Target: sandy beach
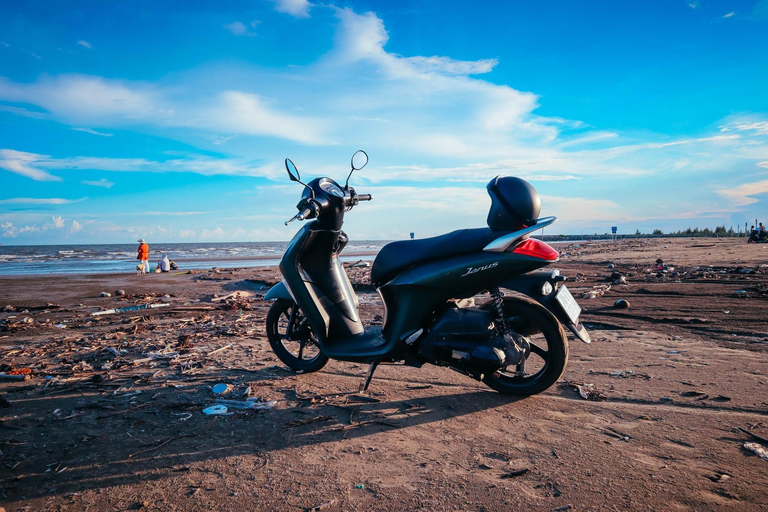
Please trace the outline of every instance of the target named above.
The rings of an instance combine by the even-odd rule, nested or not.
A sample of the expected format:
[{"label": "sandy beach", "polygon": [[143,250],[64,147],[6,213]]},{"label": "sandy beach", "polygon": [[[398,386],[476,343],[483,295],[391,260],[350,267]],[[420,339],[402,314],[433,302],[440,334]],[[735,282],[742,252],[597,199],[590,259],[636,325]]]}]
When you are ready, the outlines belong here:
[{"label": "sandy beach", "polygon": [[[744,239],[676,238],[558,245],[562,260],[553,266],[569,277],[568,285],[581,306],[594,343],[587,345],[570,338],[570,361],[561,381],[544,393],[524,399],[509,398],[449,369],[426,366],[420,369],[391,365],[379,369],[367,394],[357,393],[368,367],[333,361],[318,373],[293,374],[274,356],[265,337],[264,319],[270,304],[261,297],[280,277],[274,266],[157,274],[0,276],[0,372],[30,373],[28,380],[0,381],[0,510],[325,510],[490,510],[765,510],[768,506],[768,462],[744,445],[750,441],[768,448],[768,244],[746,244]],[[263,401],[264,410],[237,411],[227,416],[207,416],[201,411],[213,403],[212,385],[228,383],[233,397],[246,393]],[[346,266],[359,294],[364,323],[381,323],[382,305],[368,283],[369,268]],[[592,384],[604,400],[584,400],[574,386]],[[170,305],[97,316],[94,312],[148,304]],[[613,307],[618,299],[629,301],[630,308]]]}]

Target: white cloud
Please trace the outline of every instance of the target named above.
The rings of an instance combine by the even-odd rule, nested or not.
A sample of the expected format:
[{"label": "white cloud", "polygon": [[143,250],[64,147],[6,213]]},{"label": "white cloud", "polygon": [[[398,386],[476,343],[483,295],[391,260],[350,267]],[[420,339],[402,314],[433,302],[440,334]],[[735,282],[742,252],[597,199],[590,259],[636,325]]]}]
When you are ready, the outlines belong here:
[{"label": "white cloud", "polygon": [[54,216],[53,218],[52,216],[52,221],[55,228],[63,228],[65,224],[64,219],[60,216]]},{"label": "white cloud", "polygon": [[88,49],[91,49],[92,45],[88,41],[82,40],[80,40],[76,43]]},{"label": "white cloud", "polygon": [[726,19],[731,17],[735,15],[735,12],[733,11],[722,16],[723,19]]},{"label": "white cloud", "polygon": [[150,87],[138,84],[129,84],[114,80],[109,80],[99,77],[76,75],[60,75],[56,77],[43,77],[33,84],[19,84],[0,77],[0,100],[22,102],[36,105],[65,120],[77,122],[90,120],[102,122],[108,118],[113,123],[134,122],[151,118],[159,120],[171,114],[158,106],[158,94]]},{"label": "white cloud", "polygon": [[201,120],[198,124],[207,126],[218,131],[232,133],[259,136],[273,136],[310,144],[319,144],[323,142],[322,125],[319,121],[305,117],[299,117],[281,113],[269,106],[267,101],[258,95],[232,91],[226,91],[218,95],[217,101],[207,110],[203,110]]},{"label": "white cloud", "polygon": [[440,57],[438,56],[426,57],[417,56],[404,59],[417,70],[423,72],[429,72],[442,73],[450,75],[464,75],[481,74],[490,72],[498,63],[498,59],[484,59],[476,61],[460,61],[451,59],[447,57]]},{"label": "white cloud", "polygon": [[254,20],[247,25],[239,21],[223,25],[224,28],[233,34],[237,36],[247,36],[252,37],[258,34],[254,31],[249,30],[249,27],[253,29],[257,27],[260,22],[258,20]]},{"label": "white cloud", "polygon": [[104,178],[101,179],[97,181],[93,181],[85,180],[81,181],[82,184],[93,186],[105,188],[109,189],[110,188],[114,185],[114,182],[109,181]]},{"label": "white cloud", "polygon": [[225,231],[221,227],[217,227],[212,230],[207,229],[203,229],[202,234],[201,232],[200,238],[205,240],[214,239],[224,239],[227,235]]},{"label": "white cloud", "polygon": [[62,179],[43,170],[38,169],[30,165],[42,156],[34,154],[7,149],[0,149],[0,169],[4,169],[10,172],[38,181],[60,181]]},{"label": "white cloud", "polygon": [[[36,167],[66,171],[85,170],[96,170],[118,172],[149,172],[154,173],[177,172],[189,172],[204,175],[232,175],[257,176],[282,179],[285,175],[281,163],[276,162],[270,165],[256,165],[248,161],[237,159],[218,159],[206,156],[193,155],[160,161],[137,158],[110,158],[81,156],[62,158],[53,158],[49,156],[31,153],[23,153],[12,150],[0,150],[0,159],[7,155],[21,155],[25,162]],[[103,178],[98,181],[82,181],[83,184],[110,188],[114,183]],[[4,161],[0,160],[0,169]],[[46,173],[46,171],[38,170],[38,172]]]},{"label": "white cloud", "polygon": [[[275,106],[275,101],[256,94],[234,91],[223,91],[190,99],[176,89],[161,89],[143,84],[79,75],[61,75],[53,78],[44,77],[32,84],[19,84],[0,77],[0,100],[30,103],[46,110],[55,117],[68,122],[98,126],[155,125],[179,129],[198,129],[215,130],[222,133],[277,137],[309,144],[328,142],[322,134],[326,131],[324,124],[315,119],[281,112]],[[88,128],[79,130],[98,135],[108,135]]]},{"label": "white cloud", "polygon": [[746,183],[730,189],[724,189],[718,190],[719,194],[729,199],[737,206],[746,206],[758,202],[758,200],[755,196],[766,194],[768,194],[768,179],[753,183]]},{"label": "white cloud", "polygon": [[247,27],[241,22],[237,21],[232,23],[223,25],[223,27],[235,35],[244,35],[247,31]]},{"label": "white cloud", "polygon": [[752,132],[756,135],[768,135],[768,121],[747,118],[735,121],[734,121],[720,127],[721,132],[732,131],[731,130]]},{"label": "white cloud", "polygon": [[81,128],[73,127],[72,129],[76,131],[79,131],[94,135],[102,136],[111,137],[114,135],[110,133],[104,133],[96,131],[90,128]]},{"label": "white cloud", "polygon": [[20,197],[14,198],[0,200],[0,204],[33,204],[37,205],[52,204],[57,205],[75,203],[83,201],[87,198],[83,198],[76,200],[71,200],[59,198],[29,198]]},{"label": "white cloud", "polygon": [[181,230],[178,235],[182,238],[194,238],[196,234],[194,230]]},{"label": "white cloud", "polygon": [[78,221],[74,220],[73,221],[70,230],[70,234],[73,234],[78,232],[82,230],[82,226]]},{"label": "white cloud", "polygon": [[275,10],[282,13],[288,14],[297,18],[305,18],[309,17],[309,10],[313,5],[307,0],[269,0],[275,4]]}]

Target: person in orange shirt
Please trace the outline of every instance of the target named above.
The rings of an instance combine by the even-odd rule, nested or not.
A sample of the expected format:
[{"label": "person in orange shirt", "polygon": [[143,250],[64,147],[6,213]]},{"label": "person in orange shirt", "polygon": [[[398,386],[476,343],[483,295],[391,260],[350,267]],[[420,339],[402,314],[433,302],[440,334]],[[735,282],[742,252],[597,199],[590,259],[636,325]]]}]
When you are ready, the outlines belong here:
[{"label": "person in orange shirt", "polygon": [[147,275],[150,271],[150,266],[148,261],[149,251],[148,245],[143,238],[138,240],[139,244],[137,258],[139,260],[143,263],[145,272]]}]

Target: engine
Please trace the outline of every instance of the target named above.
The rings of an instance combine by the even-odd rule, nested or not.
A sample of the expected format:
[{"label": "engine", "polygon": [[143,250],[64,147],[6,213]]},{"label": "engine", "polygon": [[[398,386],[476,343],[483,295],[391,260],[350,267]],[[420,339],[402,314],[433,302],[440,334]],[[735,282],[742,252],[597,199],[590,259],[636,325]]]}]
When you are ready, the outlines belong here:
[{"label": "engine", "polygon": [[419,354],[427,361],[434,364],[452,366],[479,379],[482,374],[492,373],[508,365],[516,365],[526,356],[529,349],[527,339],[513,332],[504,336],[500,335],[494,326],[493,317],[490,311],[478,308],[467,308],[449,307],[436,321],[425,337],[420,341]]}]

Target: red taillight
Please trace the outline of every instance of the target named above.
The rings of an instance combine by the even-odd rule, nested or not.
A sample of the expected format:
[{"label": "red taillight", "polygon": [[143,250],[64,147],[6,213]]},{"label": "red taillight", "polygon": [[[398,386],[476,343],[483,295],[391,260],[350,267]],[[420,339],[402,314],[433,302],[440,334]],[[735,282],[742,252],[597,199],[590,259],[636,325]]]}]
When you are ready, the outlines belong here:
[{"label": "red taillight", "polygon": [[559,253],[554,248],[541,241],[532,238],[522,242],[516,246],[512,252],[518,254],[534,257],[549,261],[553,261],[559,259]]}]

